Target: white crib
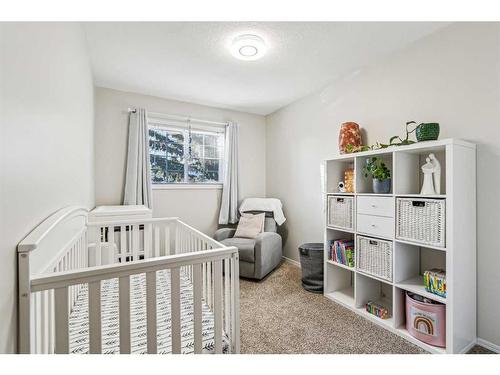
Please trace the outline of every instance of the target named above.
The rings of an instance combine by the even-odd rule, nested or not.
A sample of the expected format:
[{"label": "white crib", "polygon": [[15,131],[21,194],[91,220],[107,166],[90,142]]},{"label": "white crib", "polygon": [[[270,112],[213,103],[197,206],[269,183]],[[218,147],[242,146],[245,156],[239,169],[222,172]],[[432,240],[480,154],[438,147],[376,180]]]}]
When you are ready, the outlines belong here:
[{"label": "white crib", "polygon": [[239,353],[239,276],[237,247],[226,247],[176,218],[159,218],[109,223],[88,223],[88,209],[77,207],[68,207],[60,210],[48,218],[30,233],[18,246],[19,308],[19,353]]}]

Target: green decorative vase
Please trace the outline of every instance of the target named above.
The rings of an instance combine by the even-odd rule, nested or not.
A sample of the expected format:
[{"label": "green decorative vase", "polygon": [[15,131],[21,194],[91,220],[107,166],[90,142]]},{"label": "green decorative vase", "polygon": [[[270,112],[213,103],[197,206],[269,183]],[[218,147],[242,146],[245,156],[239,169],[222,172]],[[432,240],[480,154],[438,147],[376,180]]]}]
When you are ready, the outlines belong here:
[{"label": "green decorative vase", "polygon": [[434,140],[437,140],[439,136],[440,130],[440,128],[439,123],[422,123],[416,127],[416,137],[418,142]]}]

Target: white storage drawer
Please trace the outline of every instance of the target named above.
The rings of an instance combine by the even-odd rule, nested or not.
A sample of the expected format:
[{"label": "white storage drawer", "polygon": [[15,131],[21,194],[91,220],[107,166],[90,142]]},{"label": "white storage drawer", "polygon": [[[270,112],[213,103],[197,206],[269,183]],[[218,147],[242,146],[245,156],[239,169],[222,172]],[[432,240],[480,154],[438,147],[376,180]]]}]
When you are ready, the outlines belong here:
[{"label": "white storage drawer", "polygon": [[394,197],[370,196],[357,196],[357,212],[360,214],[373,215],[389,217],[394,217]]},{"label": "white storage drawer", "polygon": [[388,238],[393,238],[394,234],[394,218],[392,217],[375,216],[371,215],[357,214],[357,231],[367,234]]}]

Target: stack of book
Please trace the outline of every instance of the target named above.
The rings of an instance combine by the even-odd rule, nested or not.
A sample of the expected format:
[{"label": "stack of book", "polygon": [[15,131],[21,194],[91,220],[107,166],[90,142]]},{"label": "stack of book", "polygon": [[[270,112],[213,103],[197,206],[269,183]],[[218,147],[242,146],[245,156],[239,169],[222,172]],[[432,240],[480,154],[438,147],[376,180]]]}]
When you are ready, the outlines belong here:
[{"label": "stack of book", "polygon": [[349,267],[354,267],[354,241],[350,239],[341,239],[337,240],[330,240],[328,244],[329,253],[328,254],[329,259],[340,264],[345,265]]}]

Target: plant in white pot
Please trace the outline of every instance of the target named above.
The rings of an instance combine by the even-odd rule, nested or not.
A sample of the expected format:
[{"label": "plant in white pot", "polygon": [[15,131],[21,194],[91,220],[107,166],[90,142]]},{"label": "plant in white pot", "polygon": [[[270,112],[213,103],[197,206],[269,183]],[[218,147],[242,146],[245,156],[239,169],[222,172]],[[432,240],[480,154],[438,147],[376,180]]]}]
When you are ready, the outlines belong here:
[{"label": "plant in white pot", "polygon": [[391,171],[387,167],[382,159],[378,157],[371,157],[366,160],[366,164],[363,168],[365,178],[372,177],[373,190],[375,194],[376,193],[382,194],[389,193],[391,188]]}]

